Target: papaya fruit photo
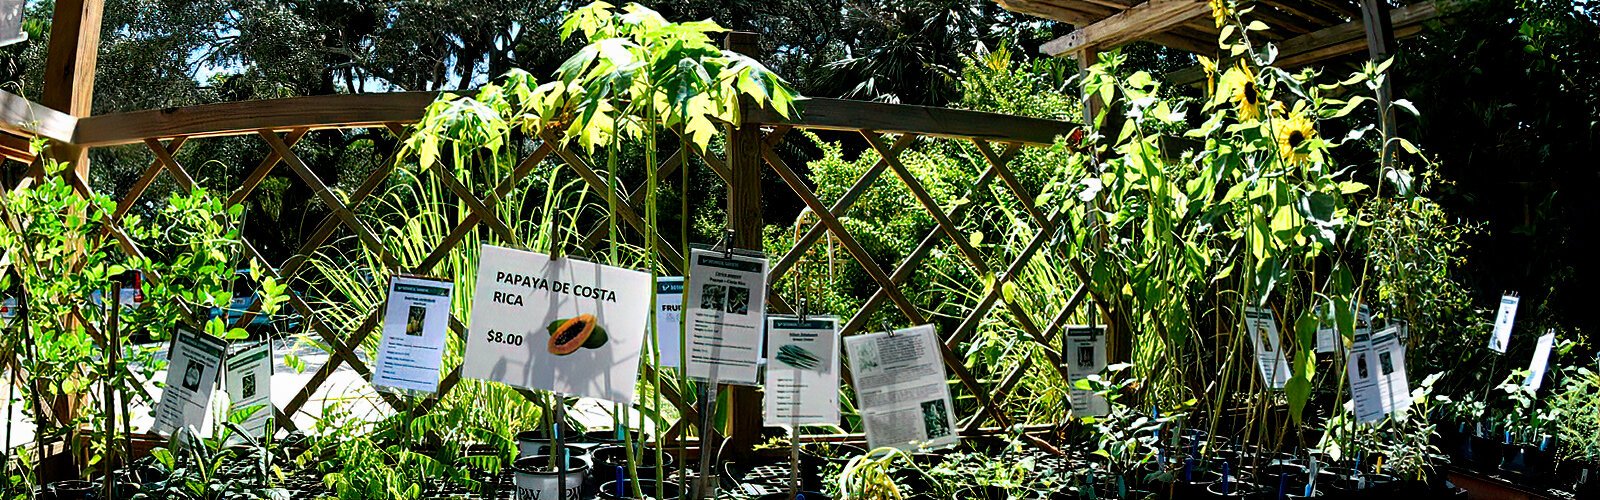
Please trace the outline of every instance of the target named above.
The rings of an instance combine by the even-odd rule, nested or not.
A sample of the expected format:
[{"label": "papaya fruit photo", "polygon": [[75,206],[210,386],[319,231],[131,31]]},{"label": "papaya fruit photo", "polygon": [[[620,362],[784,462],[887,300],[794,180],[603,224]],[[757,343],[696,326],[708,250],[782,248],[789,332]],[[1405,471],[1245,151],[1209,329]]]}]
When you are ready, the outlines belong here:
[{"label": "papaya fruit photo", "polygon": [[596,317],[590,314],[581,314],[575,317],[553,322],[546,327],[550,337],[548,344],[548,351],[553,354],[562,356],[574,353],[580,348],[595,349],[604,346],[609,337],[603,327],[598,326],[598,321]]}]

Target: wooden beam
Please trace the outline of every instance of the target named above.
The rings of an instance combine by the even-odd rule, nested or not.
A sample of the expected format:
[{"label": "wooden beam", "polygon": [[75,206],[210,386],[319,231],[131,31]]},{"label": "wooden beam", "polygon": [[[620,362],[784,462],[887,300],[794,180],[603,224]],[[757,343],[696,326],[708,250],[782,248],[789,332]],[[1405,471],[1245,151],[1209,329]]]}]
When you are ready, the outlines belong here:
[{"label": "wooden beam", "polygon": [[1061,121],[965,110],[835,99],[815,98],[800,101],[800,115],[783,118],[766,107],[746,111],[746,122],[763,125],[787,125],[799,128],[847,131],[874,130],[887,133],[906,133],[951,138],[978,138],[1002,142],[1016,142],[1045,145],[1052,144],[1056,136],[1069,133],[1078,125]]},{"label": "wooden beam", "polygon": [[[1321,30],[1317,32],[1292,38],[1278,44],[1279,54],[1275,66],[1286,69],[1299,67],[1333,58],[1366,50],[1368,46],[1364,24],[1360,19]],[[1421,33],[1423,23],[1441,15],[1434,2],[1430,0],[1391,10],[1389,14],[1394,39],[1402,39]],[[1166,74],[1165,80],[1176,85],[1188,85],[1205,82],[1205,74],[1198,65]]]},{"label": "wooden beam", "polygon": [[87,116],[91,113],[94,79],[100,36],[103,0],[56,0],[44,77],[44,86],[41,101],[45,106],[78,117]]},{"label": "wooden beam", "polygon": [[39,136],[62,142],[71,142],[78,118],[70,114],[31,101],[12,93],[0,91],[0,130],[27,137]]},{"label": "wooden beam", "polygon": [[1064,22],[1078,26],[1088,25],[1112,15],[1120,11],[1122,7],[1114,7],[1087,2],[1064,2],[1044,0],[995,0],[997,4],[1008,11]]},{"label": "wooden beam", "polygon": [[1087,47],[1092,47],[1103,50],[1158,34],[1197,18],[1209,12],[1209,4],[1203,0],[1150,0],[1046,43],[1039,49],[1049,56],[1058,56],[1077,52]]},{"label": "wooden beam", "polygon": [[254,134],[263,129],[285,132],[298,128],[319,129],[365,127],[379,127],[391,122],[407,123],[416,121],[440,94],[433,92],[400,92],[391,93],[332,95],[235,102],[101,115],[80,119],[73,139],[76,144],[93,147],[137,143],[146,138],[160,138],[176,136],[201,137]]}]

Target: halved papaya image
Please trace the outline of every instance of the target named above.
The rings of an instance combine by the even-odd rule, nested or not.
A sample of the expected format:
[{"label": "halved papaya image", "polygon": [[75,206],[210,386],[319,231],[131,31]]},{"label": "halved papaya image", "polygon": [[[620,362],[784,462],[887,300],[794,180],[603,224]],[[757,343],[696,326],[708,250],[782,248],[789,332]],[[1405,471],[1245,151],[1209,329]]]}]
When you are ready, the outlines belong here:
[{"label": "halved papaya image", "polygon": [[590,314],[581,314],[572,318],[555,321],[546,327],[551,336],[548,343],[548,349],[552,354],[561,355],[567,355],[576,352],[580,347],[594,349],[604,346],[609,337],[603,327],[598,326],[597,318]]}]

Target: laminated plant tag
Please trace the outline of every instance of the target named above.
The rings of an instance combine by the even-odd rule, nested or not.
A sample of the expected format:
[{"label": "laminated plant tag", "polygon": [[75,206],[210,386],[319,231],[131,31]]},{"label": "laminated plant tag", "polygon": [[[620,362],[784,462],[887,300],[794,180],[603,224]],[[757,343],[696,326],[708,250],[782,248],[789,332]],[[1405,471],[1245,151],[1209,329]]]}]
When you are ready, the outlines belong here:
[{"label": "laminated plant tag", "polygon": [[952,445],[959,441],[955,429],[954,411],[946,379],[946,371],[933,325],[920,325],[908,329],[852,336],[844,339],[869,448],[892,447],[904,450]]},{"label": "laminated plant tag", "polygon": [[[1331,316],[1331,310],[1325,308],[1325,313],[1320,323],[1320,327],[1317,331],[1317,344],[1316,348],[1318,353],[1334,353],[1340,345],[1336,319]],[[1371,332],[1371,308],[1363,304],[1358,307],[1355,319],[1354,335],[1366,334]]]},{"label": "laminated plant tag", "polygon": [[1399,343],[1397,327],[1392,326],[1374,335],[1358,334],[1352,344],[1348,358],[1347,375],[1350,382],[1352,401],[1357,420],[1361,422],[1379,421],[1385,415],[1404,410],[1410,406],[1410,392],[1404,358],[1404,346]]},{"label": "laminated plant tag", "polygon": [[1286,384],[1290,372],[1281,345],[1275,317],[1270,310],[1257,307],[1247,307],[1244,312],[1246,328],[1250,335],[1256,358],[1258,369],[1266,385],[1271,389],[1282,389]]},{"label": "laminated plant tag", "polygon": [[1109,413],[1109,405],[1103,396],[1091,390],[1078,389],[1075,383],[1089,376],[1100,374],[1107,366],[1104,333],[1106,329],[1102,326],[1093,327],[1077,325],[1067,327],[1066,352],[1068,359],[1068,374],[1071,380],[1071,397],[1074,416],[1103,416]]},{"label": "laminated plant tag", "polygon": [[687,346],[690,366],[686,367],[687,374],[693,378],[730,384],[757,385],[757,366],[761,353],[762,333],[765,321],[766,290],[768,259],[761,257],[701,249],[692,249],[685,313],[687,317]]},{"label": "laminated plant tag", "polygon": [[519,388],[538,389],[629,404],[633,401],[649,310],[650,274],[568,258],[552,259],[547,255],[486,245],[482,249],[462,369],[463,377],[501,382]]},{"label": "laminated plant tag", "polygon": [[204,427],[213,392],[217,382],[227,347],[225,340],[206,334],[178,328],[174,337],[168,357],[166,383],[154,412],[155,420],[153,428],[155,432],[170,435],[187,426]]},{"label": "laminated plant tag", "polygon": [[1529,374],[1522,385],[1537,392],[1542,385],[1542,381],[1547,370],[1548,362],[1555,340],[1555,334],[1554,329],[1549,329],[1546,334],[1542,335],[1538,340],[1535,351],[1529,366]]},{"label": "laminated plant tag", "polygon": [[1489,346],[1491,350],[1504,354],[1507,348],[1520,298],[1514,295],[1508,294],[1501,298]]},{"label": "laminated plant tag", "polygon": [[1376,356],[1373,360],[1377,365],[1377,371],[1385,404],[1385,412],[1390,414],[1408,409],[1411,403],[1411,396],[1405,360],[1405,348],[1399,338],[1400,326],[1392,325],[1372,336]]},{"label": "laminated plant tag", "polygon": [[371,381],[374,386],[395,388],[433,394],[439,381],[441,360],[444,354],[448,330],[453,284],[448,281],[416,277],[394,276],[390,281],[376,368],[373,372]]},{"label": "laminated plant tag", "polygon": [[840,416],[838,407],[839,381],[839,355],[838,319],[831,316],[817,316],[801,320],[795,317],[768,317],[767,334],[767,356],[764,399],[764,421],[767,426],[810,424],[838,424]]},{"label": "laminated plant tag", "polygon": [[270,393],[273,359],[270,342],[264,342],[241,350],[228,357],[225,364],[226,373],[225,382],[231,413],[250,412],[240,426],[254,437],[261,438],[273,430],[273,407]]},{"label": "laminated plant tag", "polygon": [[660,365],[664,367],[681,367],[681,325],[684,279],[680,276],[659,276],[657,280],[657,289],[655,319],[659,341],[660,356]]}]

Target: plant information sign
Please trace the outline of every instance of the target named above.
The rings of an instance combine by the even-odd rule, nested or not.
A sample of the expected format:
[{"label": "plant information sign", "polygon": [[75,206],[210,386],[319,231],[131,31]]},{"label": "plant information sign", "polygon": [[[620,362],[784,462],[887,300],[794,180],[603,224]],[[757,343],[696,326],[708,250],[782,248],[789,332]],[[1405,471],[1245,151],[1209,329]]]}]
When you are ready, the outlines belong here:
[{"label": "plant information sign", "polygon": [[372,385],[430,393],[436,390],[448,332],[453,284],[448,281],[417,277],[395,276],[390,279],[389,292],[385,310],[383,334],[380,343],[377,366],[372,376]]},{"label": "plant information sign", "polygon": [[1516,313],[1520,300],[1519,296],[1507,294],[1501,298],[1489,346],[1491,350],[1501,353],[1505,353],[1509,342]]},{"label": "plant information sign", "polygon": [[770,426],[808,424],[838,424],[840,416],[838,407],[839,379],[839,360],[836,354],[839,350],[838,319],[830,316],[811,317],[804,320],[794,317],[768,317],[767,334],[768,353],[764,395],[765,423]]},{"label": "plant information sign", "polygon": [[1270,389],[1283,389],[1287,382],[1289,371],[1282,348],[1274,314],[1268,309],[1256,307],[1247,307],[1244,312],[1246,328],[1251,337],[1259,372]]},{"label": "plant information sign", "polygon": [[1109,413],[1109,406],[1104,396],[1092,390],[1080,389],[1075,385],[1077,381],[1102,372],[1107,366],[1105,346],[1104,326],[1093,327],[1076,325],[1067,327],[1066,352],[1068,359],[1068,374],[1073,384],[1070,392],[1074,416],[1103,416]]},{"label": "plant information sign", "polygon": [[854,381],[869,448],[889,446],[905,450],[952,445],[957,442],[953,407],[946,381],[946,372],[933,325],[920,325],[908,329],[852,336],[844,340]]},{"label": "plant information sign", "polygon": [[659,276],[657,280],[657,287],[655,320],[659,342],[660,356],[660,365],[664,367],[680,367],[682,358],[681,339],[681,326],[684,280],[682,276]]},{"label": "plant information sign", "polygon": [[[1329,308],[1324,310],[1324,316],[1317,331],[1317,344],[1316,349],[1317,353],[1334,353],[1339,345],[1339,337],[1337,320],[1332,314],[1331,303]],[[1367,305],[1361,304],[1358,308],[1355,316],[1354,335],[1371,334],[1371,310]]]},{"label": "plant information sign", "polygon": [[1549,358],[1554,345],[1555,337],[1555,332],[1553,328],[1539,338],[1536,347],[1535,352],[1530,362],[1529,373],[1523,385],[1534,391],[1538,391],[1542,385],[1542,381],[1547,370]]},{"label": "plant information sign", "polygon": [[230,412],[251,411],[249,415],[239,426],[254,437],[263,438],[273,430],[272,423],[274,409],[270,397],[270,393],[273,359],[270,342],[263,342],[253,346],[245,348],[228,357],[225,365],[226,373],[225,380],[226,390],[230,403]]},{"label": "plant information sign", "polygon": [[168,357],[168,368],[166,383],[154,412],[155,420],[153,428],[155,432],[170,435],[187,426],[203,427],[213,392],[217,382],[227,345],[224,340],[207,334],[181,329],[177,329]]},{"label": "plant information sign", "polygon": [[1406,371],[1404,349],[1399,340],[1399,327],[1391,326],[1373,335],[1357,334],[1350,349],[1347,367],[1347,375],[1350,383],[1356,416],[1359,422],[1376,421],[1389,414],[1407,409],[1411,404],[1410,389]]},{"label": "plant information sign", "polygon": [[757,364],[761,353],[762,331],[765,321],[766,285],[768,262],[767,258],[702,249],[691,249],[690,280],[686,307],[688,336],[687,343],[690,364],[686,374],[696,379],[743,385],[757,385]]},{"label": "plant information sign", "polygon": [[625,404],[633,401],[641,351],[649,312],[650,274],[567,258],[552,260],[548,255],[483,245],[462,371],[464,377],[501,382],[517,387],[548,390],[564,394],[604,399]]}]

